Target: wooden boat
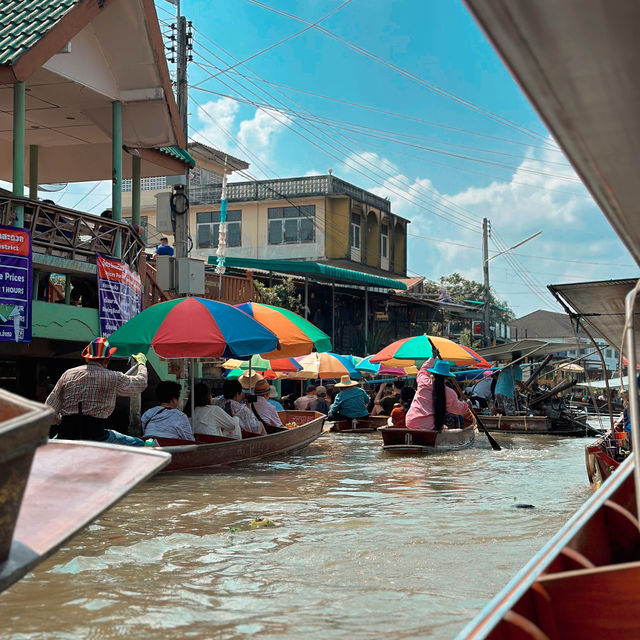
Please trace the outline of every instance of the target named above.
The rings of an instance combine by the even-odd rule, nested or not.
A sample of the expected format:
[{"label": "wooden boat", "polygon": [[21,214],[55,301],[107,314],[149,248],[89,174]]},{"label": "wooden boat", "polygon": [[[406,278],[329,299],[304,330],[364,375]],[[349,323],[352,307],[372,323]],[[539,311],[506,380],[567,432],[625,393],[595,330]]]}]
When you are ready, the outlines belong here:
[{"label": "wooden boat", "polygon": [[148,448],[141,449],[78,441],[47,441],[53,413],[49,407],[30,401],[0,389],[0,591],[4,590],[65,543],[74,534],[96,518],[138,484],[152,475],[169,461],[170,456]]},{"label": "wooden boat", "polygon": [[261,435],[249,432],[243,432],[243,439],[234,439],[218,436],[197,435],[197,442],[164,438],[158,438],[160,450],[171,454],[172,459],[165,471],[188,470],[211,467],[258,459],[290,452],[305,447],[321,435],[326,415],[309,411],[283,411],[279,413],[283,424],[294,423],[298,426],[291,428],[267,427],[268,435]]},{"label": "wooden boat", "polygon": [[358,419],[337,421],[333,422],[330,430],[335,432],[344,433],[369,433],[377,430],[378,428],[386,425],[388,420],[388,416],[370,416],[365,419]]},{"label": "wooden boat", "polygon": [[585,447],[585,460],[589,482],[593,484],[599,481],[603,482],[609,478],[612,473],[616,470],[624,459],[628,456],[627,441],[618,435],[613,436],[611,432],[607,432],[595,442]]},{"label": "wooden boat", "polygon": [[556,535],[459,635],[457,639],[479,639],[558,640],[567,638],[614,638],[622,640],[639,638],[640,600],[636,586],[640,588],[640,524],[637,517],[632,458],[627,458],[618,470],[583,506]]},{"label": "wooden boat", "polygon": [[553,419],[546,416],[507,415],[482,415],[481,420],[489,432],[495,432],[528,435],[542,435],[565,436],[583,437],[591,435],[600,435],[600,432],[587,425],[587,416],[583,413],[569,419]]},{"label": "wooden boat", "polygon": [[413,429],[390,427],[379,428],[383,440],[383,450],[391,452],[405,454],[427,454],[464,449],[472,445],[476,434],[475,423],[462,429],[448,429],[440,431],[433,430],[429,431]]}]

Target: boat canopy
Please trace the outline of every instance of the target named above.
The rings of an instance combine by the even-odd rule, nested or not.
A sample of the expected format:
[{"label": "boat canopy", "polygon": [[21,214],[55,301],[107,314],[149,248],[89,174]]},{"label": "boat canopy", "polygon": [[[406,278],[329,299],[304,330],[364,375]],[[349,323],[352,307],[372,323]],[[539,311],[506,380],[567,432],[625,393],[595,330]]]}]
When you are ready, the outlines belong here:
[{"label": "boat canopy", "polygon": [[606,381],[604,379],[595,381],[578,382],[575,386],[596,389],[605,389],[608,381],[609,389],[618,389],[621,385],[627,389],[628,383],[628,376],[624,376],[622,379],[622,384],[619,377],[615,378],[611,378]]},{"label": "boat canopy", "polygon": [[[621,350],[622,336],[625,319],[625,298],[627,294],[635,286],[637,279],[625,279],[566,284],[549,285],[549,289],[566,307],[570,307],[575,313],[576,321],[580,322],[584,321],[593,328],[596,333],[616,349]],[[636,322],[636,336],[640,330],[640,323]],[[640,341],[636,337],[636,341],[640,346]]]},{"label": "boat canopy", "polygon": [[588,341],[567,343],[557,342],[551,342],[540,340],[527,339],[518,341],[511,342],[483,349],[477,350],[477,353],[486,359],[492,361],[509,359],[514,352],[520,352],[522,356],[532,355],[541,356],[589,348],[590,344]]}]

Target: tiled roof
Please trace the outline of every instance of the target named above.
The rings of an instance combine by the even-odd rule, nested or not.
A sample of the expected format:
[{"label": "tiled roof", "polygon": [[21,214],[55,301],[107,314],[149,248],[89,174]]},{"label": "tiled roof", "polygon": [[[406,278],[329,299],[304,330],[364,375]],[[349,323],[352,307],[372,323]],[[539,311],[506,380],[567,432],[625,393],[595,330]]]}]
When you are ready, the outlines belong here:
[{"label": "tiled roof", "polygon": [[159,151],[169,156],[182,162],[190,168],[194,167],[196,163],[194,159],[187,151],[175,146],[170,147],[163,147],[159,148]]},{"label": "tiled roof", "polygon": [[41,39],[67,14],[82,0],[0,0],[0,65],[14,64],[18,58],[31,48]]}]

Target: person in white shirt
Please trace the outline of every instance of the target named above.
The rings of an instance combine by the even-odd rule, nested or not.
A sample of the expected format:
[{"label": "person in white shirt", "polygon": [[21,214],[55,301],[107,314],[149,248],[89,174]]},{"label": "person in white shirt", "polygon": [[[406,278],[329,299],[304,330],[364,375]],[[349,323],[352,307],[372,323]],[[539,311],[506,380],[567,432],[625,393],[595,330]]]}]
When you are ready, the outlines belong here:
[{"label": "person in white shirt", "polygon": [[306,389],[306,395],[302,396],[295,400],[294,404],[294,408],[297,410],[307,411],[310,410],[310,405],[312,401],[316,399],[316,386],[312,384],[309,384]]},{"label": "person in white shirt", "polygon": [[493,398],[493,391],[499,372],[493,372],[488,370],[485,371],[481,380],[475,384],[471,391],[471,400],[477,402],[480,408],[488,408],[488,402]]},{"label": "person in white shirt", "polygon": [[266,379],[262,378],[256,382],[252,391],[255,396],[255,400],[249,400],[250,408],[254,413],[259,421],[266,426],[283,427],[282,422],[275,407],[269,402],[270,386]]},{"label": "person in white shirt", "polygon": [[[230,416],[223,408],[212,404],[212,399],[209,387],[204,383],[196,383],[194,391],[194,415],[190,417],[192,428],[195,435],[200,434],[220,436],[237,439],[241,439],[242,437],[239,418]],[[185,408],[189,414],[191,405],[189,400]]]}]

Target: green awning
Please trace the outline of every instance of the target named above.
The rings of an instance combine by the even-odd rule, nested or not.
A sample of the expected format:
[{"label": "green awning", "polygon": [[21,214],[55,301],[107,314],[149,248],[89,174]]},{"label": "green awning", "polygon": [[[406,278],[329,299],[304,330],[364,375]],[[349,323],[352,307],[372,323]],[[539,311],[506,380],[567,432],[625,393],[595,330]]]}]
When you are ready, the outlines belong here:
[{"label": "green awning", "polygon": [[190,168],[195,167],[195,160],[187,151],[176,146],[172,146],[168,147],[160,147],[158,150],[163,153],[182,162]]},{"label": "green awning", "polygon": [[[315,262],[303,261],[274,260],[230,257],[225,257],[225,266],[246,269],[255,269],[270,272],[312,277],[317,280],[342,282],[359,285],[380,288],[406,290],[406,284],[400,280],[389,278]],[[209,256],[208,264],[212,266],[217,265],[218,256]]]}]

